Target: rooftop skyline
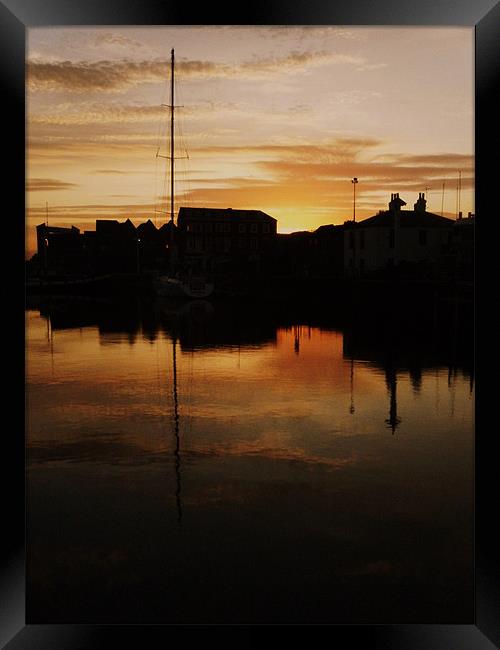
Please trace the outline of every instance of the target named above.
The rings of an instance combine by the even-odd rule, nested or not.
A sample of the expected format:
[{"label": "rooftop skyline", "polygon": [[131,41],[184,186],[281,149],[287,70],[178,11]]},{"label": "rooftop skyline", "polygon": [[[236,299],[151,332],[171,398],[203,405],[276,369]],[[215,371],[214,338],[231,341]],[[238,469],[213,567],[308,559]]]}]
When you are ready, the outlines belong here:
[{"label": "rooftop skyline", "polygon": [[48,202],[50,224],[90,229],[97,218],[132,219],[136,224],[150,217],[158,227],[168,219],[166,160],[155,154],[168,155],[167,135],[170,69],[170,49],[176,48],[176,128],[176,156],[190,156],[176,161],[176,213],[180,206],[255,209],[264,211],[278,220],[278,232],[312,229],[327,223],[339,224],[352,217],[354,175],[360,180],[356,188],[356,220],[362,220],[387,207],[389,193],[398,191],[411,207],[421,191],[425,191],[428,210],[441,215],[444,181],[444,216],[454,217],[457,209],[457,179],[461,169],[460,211],[473,211],[474,161],[474,32],[472,28],[288,27],[92,27],[28,29],[27,113],[28,121],[27,162],[27,256],[35,252],[35,225],[44,221]]}]

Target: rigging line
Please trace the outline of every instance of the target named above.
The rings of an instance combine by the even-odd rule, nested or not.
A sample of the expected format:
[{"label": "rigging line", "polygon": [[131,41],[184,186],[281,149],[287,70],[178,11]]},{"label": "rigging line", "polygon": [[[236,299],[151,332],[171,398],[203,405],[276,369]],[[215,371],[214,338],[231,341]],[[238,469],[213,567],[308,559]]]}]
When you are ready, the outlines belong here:
[{"label": "rigging line", "polygon": [[160,341],[161,340],[160,336],[160,332],[158,330],[158,334],[156,339],[157,365],[157,380],[158,400],[158,404],[160,408],[160,413],[161,409],[162,398],[161,393],[160,370],[160,355],[159,351]]},{"label": "rigging line", "polygon": [[[179,144],[179,148],[182,152],[183,156],[179,156],[183,161],[181,168],[182,188],[182,192],[180,193],[184,200],[189,200],[190,190],[189,170],[188,169],[189,163],[188,142],[184,127],[184,123],[182,119],[178,119],[176,123],[178,136],[177,141]],[[179,99],[179,108],[183,108],[184,104],[184,88],[182,72],[176,76],[176,92]]]},{"label": "rigging line", "polygon": [[[192,348],[190,352],[189,362],[188,383],[188,402],[189,412],[191,416],[191,410],[193,391],[194,362],[194,348]],[[192,416],[189,420],[191,427],[192,421]]]},{"label": "rigging line", "polygon": [[[154,206],[155,212],[155,225],[157,225],[156,216],[156,212],[161,212],[160,197],[160,188],[163,192],[163,173],[161,177],[162,179],[160,182],[160,175],[158,170],[159,160],[159,153],[162,148],[162,143],[165,138],[165,121],[161,118],[159,118],[157,126],[156,149],[155,172],[155,191],[154,200],[155,202]],[[163,107],[166,90],[166,84],[163,88],[162,100],[159,107]]]},{"label": "rigging line", "polygon": [[174,334],[173,343],[173,379],[174,417],[175,450],[174,451],[176,479],[176,491],[175,493],[178,517],[178,523],[180,523],[182,518],[181,485],[181,475],[180,438],[179,416],[178,407],[177,377],[176,356],[177,337]]}]

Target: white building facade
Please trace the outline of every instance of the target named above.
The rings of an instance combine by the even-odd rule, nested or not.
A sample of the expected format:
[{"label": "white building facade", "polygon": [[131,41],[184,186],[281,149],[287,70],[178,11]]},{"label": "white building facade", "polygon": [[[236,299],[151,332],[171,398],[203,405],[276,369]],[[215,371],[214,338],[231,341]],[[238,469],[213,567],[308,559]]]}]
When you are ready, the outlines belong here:
[{"label": "white building facade", "polygon": [[454,221],[426,211],[425,195],[421,192],[413,210],[400,210],[406,203],[396,194],[392,194],[388,210],[360,222],[345,222],[344,227],[344,271],[346,276],[361,276],[367,273],[396,267],[403,263],[418,264],[431,264],[438,261],[445,252],[451,241]]}]

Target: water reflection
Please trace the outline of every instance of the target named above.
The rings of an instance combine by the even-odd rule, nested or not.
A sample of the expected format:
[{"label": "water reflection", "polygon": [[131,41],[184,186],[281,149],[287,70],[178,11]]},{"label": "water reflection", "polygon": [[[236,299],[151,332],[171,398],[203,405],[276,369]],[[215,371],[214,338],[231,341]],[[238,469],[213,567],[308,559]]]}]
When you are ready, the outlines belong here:
[{"label": "water reflection", "polygon": [[[473,367],[469,324],[460,318],[453,320],[397,318],[356,319],[333,306],[315,311],[269,304],[187,303],[45,299],[28,307],[28,607],[32,620],[76,620],[83,607],[88,621],[185,622],[427,622],[464,621],[472,611],[472,532]],[[69,596],[74,583],[82,586],[76,599]]]},{"label": "water reflection", "polygon": [[[277,346],[278,331],[293,332],[293,353],[299,358],[303,333],[307,327],[309,341],[311,337],[311,325],[293,321],[305,316],[265,304],[235,304],[200,301],[177,303],[162,299],[145,303],[137,299],[130,302],[88,299],[38,298],[33,306],[46,319],[53,371],[54,357],[54,331],[94,327],[98,330],[100,344],[104,346],[126,341],[131,345],[135,345],[139,337],[154,344],[159,336],[166,336],[173,341],[174,360],[178,341],[181,352],[237,348],[239,365],[242,350],[259,350],[269,345]],[[469,391],[473,391],[474,379],[470,325],[459,327],[458,310],[454,309],[451,323],[438,323],[435,312],[432,313],[432,329],[415,328],[399,329],[393,320],[371,323],[368,329],[358,322],[346,325],[338,314],[315,314],[322,330],[342,332],[343,358],[349,362],[350,398],[348,410],[351,415],[355,415],[355,380],[357,364],[368,364],[383,371],[388,395],[388,416],[383,420],[394,435],[401,423],[397,399],[398,375],[407,374],[415,396],[419,395],[422,389],[423,373],[446,366],[452,413],[454,408],[454,387],[459,369],[469,381]],[[175,387],[176,432],[178,436],[178,414],[177,391]]]},{"label": "water reflection", "polygon": [[385,374],[386,384],[389,392],[390,400],[389,417],[386,421],[386,423],[390,428],[393,435],[401,421],[397,414],[397,373],[395,368],[391,365],[386,367]]},{"label": "water reflection", "polygon": [[176,491],[175,493],[178,517],[178,521],[180,524],[182,517],[181,486],[181,467],[180,444],[180,422],[178,402],[177,381],[177,363],[176,354],[177,340],[175,336],[172,340],[173,352],[173,388],[174,410],[174,425],[175,447],[174,453],[175,459],[176,487]]}]

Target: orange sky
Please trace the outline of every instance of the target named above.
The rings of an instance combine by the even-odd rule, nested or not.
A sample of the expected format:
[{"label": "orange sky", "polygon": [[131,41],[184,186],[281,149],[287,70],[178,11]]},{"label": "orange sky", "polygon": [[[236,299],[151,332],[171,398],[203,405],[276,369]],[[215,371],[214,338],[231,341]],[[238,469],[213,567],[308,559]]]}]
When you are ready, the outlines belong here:
[{"label": "orange sky", "polygon": [[155,156],[168,154],[168,114],[170,49],[176,48],[176,104],[180,105],[176,127],[176,156],[190,155],[176,162],[176,205],[262,209],[277,219],[279,232],[307,229],[352,218],[353,198],[351,178],[357,176],[356,217],[361,220],[386,207],[391,192],[399,192],[411,208],[421,191],[427,191],[428,210],[441,214],[444,182],[444,215],[456,216],[458,170],[462,172],[460,210],[474,212],[474,76],[474,32],[472,28],[288,27],[118,27],[32,28],[28,29],[27,250],[28,257],[35,251],[34,226],[44,221],[48,202],[50,224],[94,229],[96,218],[130,218],[136,223],[150,217],[158,226],[166,220],[167,160]]}]

